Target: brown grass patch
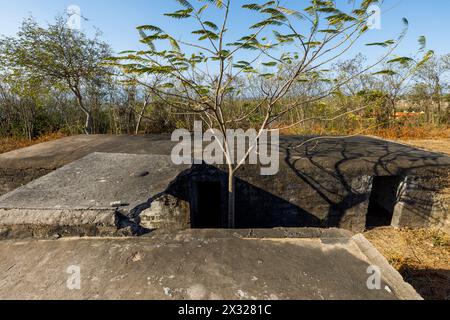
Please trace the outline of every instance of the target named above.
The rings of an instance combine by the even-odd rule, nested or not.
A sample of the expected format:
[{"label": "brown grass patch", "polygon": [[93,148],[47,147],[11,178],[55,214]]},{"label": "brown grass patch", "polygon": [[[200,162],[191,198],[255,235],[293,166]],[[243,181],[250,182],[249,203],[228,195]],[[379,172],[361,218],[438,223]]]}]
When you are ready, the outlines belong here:
[{"label": "brown grass patch", "polygon": [[396,126],[391,128],[381,129],[374,130],[371,134],[387,139],[400,139],[404,140],[407,139],[411,140],[424,139],[450,139],[450,128],[446,127],[441,128],[433,126]]},{"label": "brown grass patch", "polygon": [[59,139],[65,136],[64,134],[60,133],[52,133],[50,134],[44,135],[30,141],[29,139],[21,138],[0,138],[0,154],[19,149],[27,147],[33,145],[41,143]]},{"label": "brown grass patch", "polygon": [[418,229],[419,230],[405,229],[399,229],[389,228],[379,228],[366,232],[365,235],[388,260],[419,293],[426,299],[431,300],[450,300],[450,236],[443,232],[438,230]]},{"label": "brown grass patch", "polygon": [[432,139],[397,139],[401,142],[415,147],[434,152],[438,152],[448,154],[450,155],[450,138],[434,138]]},{"label": "brown grass patch", "polygon": [[388,128],[375,128],[364,130],[364,128],[355,128],[350,125],[344,128],[336,129],[327,128],[322,125],[317,124],[309,126],[308,128],[297,127],[283,128],[283,125],[280,125],[280,133],[283,135],[322,135],[335,136],[358,135],[371,135],[386,139],[397,140],[395,139],[409,140],[432,139],[450,139],[450,126],[439,126],[414,122],[406,122],[402,123],[396,124]]}]

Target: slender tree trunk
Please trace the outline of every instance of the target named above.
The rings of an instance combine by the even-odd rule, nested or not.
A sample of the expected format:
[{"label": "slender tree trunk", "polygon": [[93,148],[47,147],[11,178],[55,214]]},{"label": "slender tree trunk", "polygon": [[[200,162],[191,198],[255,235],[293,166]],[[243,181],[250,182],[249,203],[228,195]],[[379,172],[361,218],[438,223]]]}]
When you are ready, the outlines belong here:
[{"label": "slender tree trunk", "polygon": [[86,134],[88,134],[88,135],[93,133],[93,118],[91,113],[87,111],[85,111],[86,118],[85,127],[84,129]]},{"label": "slender tree trunk", "polygon": [[235,178],[233,170],[229,170],[228,177],[228,228],[230,229],[234,229],[235,227]]},{"label": "slender tree trunk", "polygon": [[437,112],[436,123],[439,125],[441,121],[441,98],[442,92],[441,87],[439,81],[439,79],[436,79],[435,87],[435,91],[434,98],[436,102]]},{"label": "slender tree trunk", "polygon": [[450,105],[447,105],[447,107],[445,113],[445,117],[444,121],[449,124],[450,124]]},{"label": "slender tree trunk", "polygon": [[34,120],[33,118],[30,120],[28,120],[29,125],[28,126],[28,137],[29,141],[32,141],[34,137]]},{"label": "slender tree trunk", "polygon": [[430,109],[430,105],[432,108],[433,103],[433,99],[431,99],[428,103],[427,102],[425,107],[426,117],[426,122],[429,124],[433,123],[432,122],[432,118]]},{"label": "slender tree trunk", "polygon": [[138,116],[137,122],[135,130],[135,135],[138,135],[142,120],[146,109],[148,105],[148,98],[146,98],[142,109]]},{"label": "slender tree trunk", "polygon": [[441,96],[439,92],[438,92],[436,96],[437,113],[437,118],[436,120],[438,125],[440,125],[441,121],[442,106],[441,105]]},{"label": "slender tree trunk", "polygon": [[78,105],[80,108],[85,114],[86,118],[84,132],[88,135],[93,133],[93,119],[91,111],[86,108],[80,91],[78,87],[73,87],[72,90],[76,97]]},{"label": "slender tree trunk", "polygon": [[26,123],[27,139],[31,142],[33,137],[32,136],[32,128],[29,120],[27,120]]}]

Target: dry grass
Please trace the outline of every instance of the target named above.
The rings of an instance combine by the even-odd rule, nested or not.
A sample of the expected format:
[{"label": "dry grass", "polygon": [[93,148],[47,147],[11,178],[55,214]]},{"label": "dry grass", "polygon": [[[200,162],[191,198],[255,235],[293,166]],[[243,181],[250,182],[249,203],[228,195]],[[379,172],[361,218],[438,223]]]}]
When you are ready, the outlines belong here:
[{"label": "dry grass", "polygon": [[416,230],[408,229],[402,229],[398,230],[390,227],[385,228],[379,228],[366,232],[365,235],[389,261],[403,276],[425,299],[432,300],[450,300],[450,236],[443,232],[436,230],[420,229]]},{"label": "dry grass", "polygon": [[408,144],[428,151],[444,153],[450,155],[450,137],[448,138],[444,138],[422,139],[398,139],[400,142]]},{"label": "dry grass", "polygon": [[378,129],[370,133],[381,138],[390,139],[410,140],[431,139],[450,139],[450,128],[446,127],[440,128],[433,126],[395,126],[395,127],[384,129]]},{"label": "dry grass", "polygon": [[32,140],[33,141],[23,138],[0,138],[0,154],[19,149],[27,147],[32,145],[41,143],[58,139],[64,137],[64,134],[60,133],[51,133],[53,134],[48,134]]},{"label": "dry grass", "polygon": [[284,129],[282,125],[280,131],[281,135],[319,135],[340,136],[360,134],[363,135],[371,135],[386,139],[394,140],[398,139],[407,140],[434,139],[450,139],[450,126],[439,126],[414,122],[407,122],[394,125],[388,128],[379,128],[363,130],[363,128],[356,128],[350,125],[342,129],[334,129],[326,128],[321,125],[312,125],[307,128],[295,127]]}]

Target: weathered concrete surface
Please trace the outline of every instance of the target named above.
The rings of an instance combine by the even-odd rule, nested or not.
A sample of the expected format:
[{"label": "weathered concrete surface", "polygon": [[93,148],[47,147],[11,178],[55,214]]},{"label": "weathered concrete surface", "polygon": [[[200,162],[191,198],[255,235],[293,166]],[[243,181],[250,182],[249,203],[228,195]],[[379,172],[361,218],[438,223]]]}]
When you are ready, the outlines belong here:
[{"label": "weathered concrete surface", "polygon": [[44,226],[61,227],[62,234],[66,234],[64,227],[70,228],[80,226],[90,228],[98,226],[116,230],[127,225],[119,225],[127,221],[120,221],[121,218],[125,219],[141,206],[146,206],[150,198],[164,192],[179,173],[188,168],[187,166],[174,166],[168,156],[144,155],[107,154],[95,153],[59,169],[10,193],[0,197],[0,227],[17,226]]},{"label": "weathered concrete surface", "polygon": [[[272,214],[271,221],[284,221],[284,227],[300,224],[321,227],[338,227],[360,232],[366,228],[366,220],[374,177],[397,176],[405,182],[398,191],[398,206],[395,217],[395,224],[399,227],[440,227],[450,230],[448,209],[435,196],[448,186],[450,171],[450,157],[442,154],[425,151],[408,146],[366,137],[356,137],[340,139],[323,137],[303,143],[308,137],[289,136],[281,138],[280,149],[280,170],[275,180],[271,177],[262,177],[257,174],[258,168],[250,165],[237,174],[240,179],[252,187],[250,193],[254,190],[263,190],[272,197],[267,197],[269,203],[279,203],[266,218]],[[266,201],[259,201],[238,207],[244,212],[248,212],[250,208],[261,214],[268,205]],[[249,219],[261,221],[262,216]],[[245,194],[245,199],[252,198]]]},{"label": "weathered concrete surface", "polygon": [[35,168],[49,169],[53,170],[84,157],[95,152],[137,154],[170,155],[172,147],[170,140],[170,136],[166,135],[133,136],[121,135],[115,136],[111,135],[79,135],[64,138],[5,153],[0,155],[0,168],[18,169]]},{"label": "weathered concrete surface", "polygon": [[[368,267],[373,264],[373,258],[363,253],[359,239],[339,230],[319,231],[323,238],[304,238],[316,231],[289,231],[299,237],[284,237],[288,231],[262,232],[248,230],[239,232],[206,230],[185,232],[174,234],[156,234],[149,238],[99,239],[64,239],[52,241],[0,241],[0,299],[231,299],[235,300],[268,299],[309,299],[313,300],[332,299],[420,299],[411,286],[392,276],[393,268],[384,265],[380,266],[383,279],[380,290],[369,290],[367,286]],[[70,275],[66,272],[70,266],[79,266],[81,274],[81,290],[69,290],[66,285]]]},{"label": "weathered concrete surface", "polygon": [[5,194],[31,181],[47,174],[52,171],[95,152],[139,154],[169,155],[173,145],[170,141],[170,136],[166,135],[136,136],[88,135],[78,135],[40,144],[3,154],[0,154],[0,195]]},{"label": "weathered concrete surface", "polygon": [[[416,149],[412,147],[367,137],[355,137],[342,139],[322,138],[303,144],[309,137],[290,136],[281,138],[280,147],[280,170],[277,176],[261,176],[259,166],[247,166],[238,172],[238,191],[237,207],[243,214],[238,213],[237,223],[239,227],[295,227],[299,226],[340,227],[360,232],[366,228],[366,217],[374,176],[398,176],[407,182],[394,218],[394,225],[401,227],[420,227],[437,226],[450,229],[450,218],[446,207],[436,197],[445,185],[436,179],[450,174],[450,158],[444,155]],[[169,155],[174,143],[170,141],[169,136],[79,136],[67,138],[0,155],[0,184],[6,184],[5,190],[12,189],[19,184],[11,173],[2,175],[1,170],[17,172],[19,181],[24,169],[51,170],[81,158],[93,152]],[[225,181],[224,170],[220,170],[216,175]]]},{"label": "weathered concrete surface", "polygon": [[[337,163],[343,172],[365,171],[369,170],[378,174],[392,174],[399,171],[414,168],[445,166],[450,166],[450,157],[438,153],[434,153],[422,150],[409,146],[363,136],[337,139],[324,137],[303,144],[305,140],[316,139],[318,137],[296,136],[281,137],[280,146],[280,159],[284,162],[294,164],[300,168],[314,167],[318,165],[325,168],[332,168]],[[53,170],[95,152],[109,153],[170,155],[173,147],[176,143],[170,141],[170,135],[129,136],[93,135],[79,135],[31,146],[0,155],[0,168],[17,169],[37,168]]]},{"label": "weathered concrete surface", "polygon": [[37,169],[33,168],[23,169],[18,169],[0,168],[0,196],[9,192],[36,179],[37,179],[53,171],[48,169]]}]

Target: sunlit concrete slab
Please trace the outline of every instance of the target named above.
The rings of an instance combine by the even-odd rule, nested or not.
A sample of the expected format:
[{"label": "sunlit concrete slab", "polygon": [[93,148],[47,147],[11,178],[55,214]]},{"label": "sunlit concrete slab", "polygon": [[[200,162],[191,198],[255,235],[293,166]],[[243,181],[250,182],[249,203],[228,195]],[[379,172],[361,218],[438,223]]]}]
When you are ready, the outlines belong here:
[{"label": "sunlit concrete slab", "polygon": [[170,141],[170,135],[153,135],[143,136],[113,135],[77,135],[39,144],[2,154],[0,154],[0,168],[20,169],[33,168],[55,169],[82,158],[94,152],[107,153],[142,154],[163,155],[169,155],[173,145]]},{"label": "sunlit concrete slab", "polygon": [[50,227],[62,230],[64,235],[64,228],[75,229],[85,226],[89,233],[95,229],[116,230],[123,226],[119,223],[125,223],[126,216],[136,208],[147,203],[150,198],[165,191],[171,181],[187,167],[183,166],[174,166],[168,156],[94,153],[74,162],[9,193],[0,198],[0,225],[4,227],[19,226]]},{"label": "sunlit concrete slab", "polygon": [[[241,300],[264,299],[292,299],[325,300],[353,299],[372,300],[422,299],[361,235],[354,237],[341,230],[319,231],[320,237],[314,237],[315,230],[289,230],[261,231],[256,230],[226,231],[214,230],[190,231],[166,234],[155,234],[149,238],[101,239],[63,239],[51,241],[0,241],[0,299],[206,299],[224,299]],[[371,265],[376,265],[381,273],[379,285],[368,278],[374,273],[368,272]],[[72,278],[79,275],[79,283]],[[368,282],[376,285],[368,286]]]}]

